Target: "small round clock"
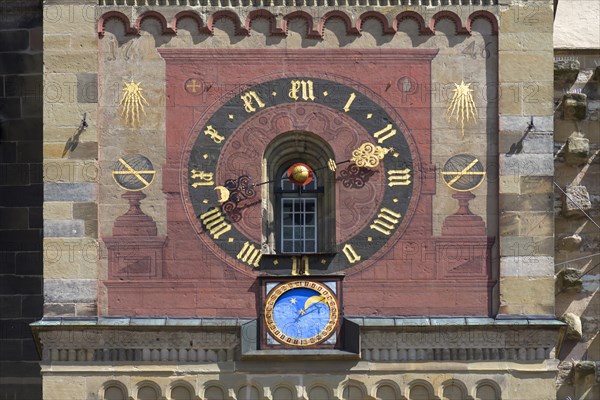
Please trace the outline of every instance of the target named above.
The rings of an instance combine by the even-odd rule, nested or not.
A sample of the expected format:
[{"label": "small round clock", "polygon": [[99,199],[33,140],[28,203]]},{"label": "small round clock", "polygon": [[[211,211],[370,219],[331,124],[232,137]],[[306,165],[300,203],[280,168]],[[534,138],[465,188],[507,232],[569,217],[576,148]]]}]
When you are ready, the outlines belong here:
[{"label": "small round clock", "polygon": [[268,334],[281,344],[298,347],[314,346],[322,343],[331,337],[338,327],[339,317],[339,305],[336,297],[326,285],[319,282],[307,280],[284,282],[273,288],[266,298],[264,312],[265,326]]}]

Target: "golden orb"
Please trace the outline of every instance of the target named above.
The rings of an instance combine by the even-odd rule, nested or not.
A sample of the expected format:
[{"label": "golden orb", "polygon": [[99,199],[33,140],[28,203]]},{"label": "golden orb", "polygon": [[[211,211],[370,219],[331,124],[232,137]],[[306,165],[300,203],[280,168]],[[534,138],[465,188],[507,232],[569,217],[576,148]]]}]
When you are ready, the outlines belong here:
[{"label": "golden orb", "polygon": [[310,174],[310,170],[304,165],[296,165],[292,171],[292,177],[296,182],[303,183],[309,178]]}]

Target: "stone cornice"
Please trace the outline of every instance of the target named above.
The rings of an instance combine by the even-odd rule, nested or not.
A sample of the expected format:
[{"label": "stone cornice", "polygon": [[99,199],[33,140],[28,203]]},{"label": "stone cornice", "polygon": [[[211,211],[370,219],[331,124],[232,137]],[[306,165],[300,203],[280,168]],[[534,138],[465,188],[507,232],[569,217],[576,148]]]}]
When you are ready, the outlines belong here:
[{"label": "stone cornice", "polygon": [[[43,362],[97,363],[110,362],[138,363],[151,362],[210,363],[240,360],[241,325],[252,320],[241,319],[169,318],[116,318],[66,319],[46,319],[33,324],[33,329],[40,348]],[[561,324],[551,320],[498,320],[480,318],[361,318],[361,360],[373,362],[453,361],[508,361],[512,362],[539,361],[555,358],[555,350],[559,340]],[[407,325],[396,325],[402,319]]]},{"label": "stone cornice", "polygon": [[[128,6],[132,5],[141,6],[187,6],[206,7],[210,6],[223,7],[278,7],[283,6],[306,7],[325,7],[329,6],[336,7],[358,7],[362,6],[379,7],[402,6],[423,6],[439,8],[447,7],[449,5],[442,5],[440,0],[376,0],[375,2],[370,0],[260,0],[256,1],[248,0],[219,0],[215,1],[207,0],[178,0],[176,3],[165,0],[97,0],[97,4],[101,6]],[[461,6],[498,5],[498,0],[481,1],[476,0],[461,1]],[[84,3],[96,2],[96,0],[46,0],[55,3],[71,3],[75,2]]]},{"label": "stone cornice", "polygon": [[288,32],[288,22],[298,19],[306,21],[306,38],[322,39],[328,21],[334,19],[341,20],[345,25],[347,35],[360,35],[365,21],[374,19],[380,23],[383,35],[394,35],[401,30],[400,25],[407,20],[415,21],[421,35],[430,36],[435,34],[437,23],[442,20],[450,20],[454,25],[456,35],[471,35],[473,21],[485,18],[491,25],[493,35],[498,33],[498,20],[495,15],[497,7],[488,5],[474,5],[452,6],[437,10],[418,3],[418,7],[400,7],[392,13],[379,11],[376,7],[350,7],[343,11],[333,7],[313,7],[309,5],[298,5],[294,7],[246,8],[233,8],[212,7],[204,9],[179,7],[161,7],[154,9],[141,9],[141,13],[120,7],[105,7],[97,22],[97,32],[100,37],[104,36],[106,21],[117,18],[123,25],[126,35],[138,35],[142,29],[142,22],[147,19],[154,19],[160,23],[162,35],[176,35],[178,22],[185,18],[195,20],[199,34],[212,35],[217,21],[221,19],[228,19],[234,24],[234,36],[250,36],[252,22],[257,19],[265,19],[270,22],[270,36],[286,36]]}]

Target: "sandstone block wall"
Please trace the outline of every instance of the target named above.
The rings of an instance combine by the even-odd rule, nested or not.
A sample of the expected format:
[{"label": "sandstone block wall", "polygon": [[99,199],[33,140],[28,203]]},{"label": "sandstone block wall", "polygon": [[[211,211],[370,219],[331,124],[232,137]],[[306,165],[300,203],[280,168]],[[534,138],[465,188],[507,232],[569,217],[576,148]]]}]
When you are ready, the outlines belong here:
[{"label": "sandstone block wall", "polygon": [[44,269],[45,301],[44,312],[45,316],[60,315],[87,316],[96,314],[97,286],[97,182],[98,178],[96,126],[97,116],[97,35],[95,29],[95,1],[80,1],[67,4],[60,2],[48,2],[45,8],[44,41],[44,154]]},{"label": "sandstone block wall", "polygon": [[561,363],[558,384],[559,397],[570,396],[574,398],[594,399],[600,397],[600,375],[597,369],[600,364],[600,340],[598,336],[600,313],[600,300],[597,294],[600,283],[600,160],[600,44],[595,49],[577,50],[557,49],[555,60],[555,121],[554,144],[555,181],[554,196],[556,232],[555,242],[556,260],[555,272],[557,277],[556,294],[556,315],[569,322],[570,330],[560,354]]}]

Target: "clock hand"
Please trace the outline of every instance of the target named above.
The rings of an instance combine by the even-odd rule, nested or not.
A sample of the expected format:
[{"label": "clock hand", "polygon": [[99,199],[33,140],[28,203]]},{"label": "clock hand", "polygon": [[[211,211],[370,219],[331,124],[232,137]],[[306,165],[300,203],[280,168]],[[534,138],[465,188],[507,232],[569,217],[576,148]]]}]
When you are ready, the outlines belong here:
[{"label": "clock hand", "polygon": [[[328,168],[332,171],[335,171],[338,165],[352,162],[358,166],[358,167],[371,169],[377,167],[386,154],[395,149],[392,147],[386,148],[366,142],[352,152],[352,158],[340,162],[330,159],[327,164],[327,165],[313,170],[313,172],[319,171]],[[267,181],[251,184],[254,187],[256,187],[277,181],[278,180],[269,180]],[[299,184],[291,179],[292,183]]]},{"label": "clock hand", "polygon": [[[300,310],[299,314],[300,314],[298,318],[302,316],[312,312],[316,309],[319,309],[315,307],[313,307],[317,304],[321,303],[325,304],[324,299],[325,301],[325,296],[313,296],[306,300],[304,308]],[[311,311],[307,310],[311,309]]]}]

